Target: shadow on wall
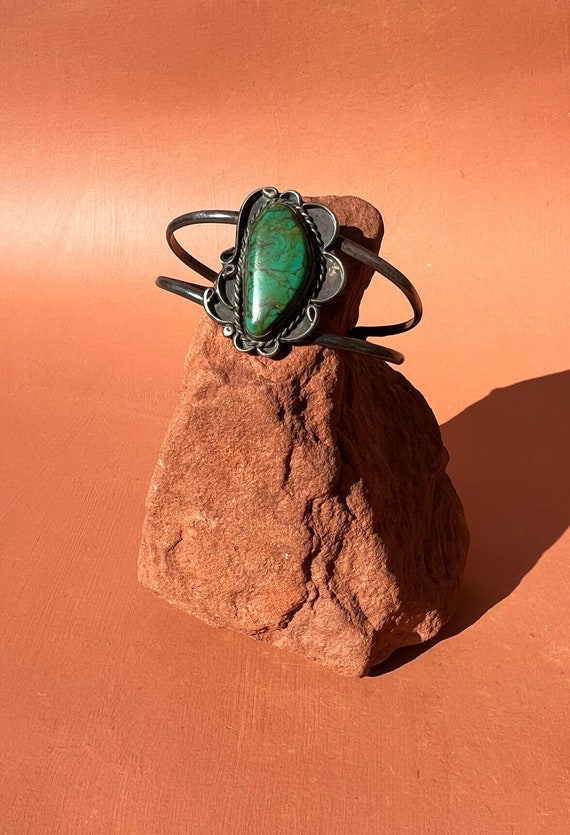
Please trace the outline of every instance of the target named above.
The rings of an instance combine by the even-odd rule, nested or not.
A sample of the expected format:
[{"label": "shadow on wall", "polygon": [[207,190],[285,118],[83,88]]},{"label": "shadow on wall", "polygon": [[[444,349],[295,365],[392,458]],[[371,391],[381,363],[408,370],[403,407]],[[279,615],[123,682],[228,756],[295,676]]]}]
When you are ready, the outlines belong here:
[{"label": "shadow on wall", "polygon": [[463,502],[471,534],[471,544],[461,600],[456,614],[435,639],[423,645],[402,649],[373,671],[371,675],[382,675],[412,660],[438,642],[457,634],[473,624],[489,610],[510,594],[546,551],[564,532],[570,521],[570,372],[562,372],[496,390],[442,426],[443,439],[451,457],[448,471]]}]

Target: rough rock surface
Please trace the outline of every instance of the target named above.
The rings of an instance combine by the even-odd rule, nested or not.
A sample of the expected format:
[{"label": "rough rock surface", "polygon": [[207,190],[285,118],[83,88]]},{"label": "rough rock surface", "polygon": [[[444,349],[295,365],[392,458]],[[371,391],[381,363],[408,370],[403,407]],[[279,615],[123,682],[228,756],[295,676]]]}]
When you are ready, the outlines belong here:
[{"label": "rough rock surface", "polygon": [[[448,459],[435,418],[425,400],[401,374],[378,359],[314,346],[297,346],[281,361],[240,354],[205,315],[188,354],[179,402],[162,447],[149,492],[139,562],[139,577],[144,586],[210,624],[232,629],[304,655],[345,675],[360,676],[400,647],[432,638],[455,609],[468,543],[468,534],[461,504],[445,471]],[[349,280],[341,296],[322,309],[322,331],[345,333],[357,322],[359,301],[371,277],[369,270],[345,257]],[[316,198],[336,211],[345,234],[377,250],[383,229],[378,211],[360,199]]]}]

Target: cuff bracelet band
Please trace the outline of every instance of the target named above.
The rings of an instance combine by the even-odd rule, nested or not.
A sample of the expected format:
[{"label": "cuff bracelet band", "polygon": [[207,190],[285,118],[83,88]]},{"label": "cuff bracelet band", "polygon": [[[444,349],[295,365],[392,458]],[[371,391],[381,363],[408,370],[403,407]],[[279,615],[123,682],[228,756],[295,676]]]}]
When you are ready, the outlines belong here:
[{"label": "cuff bracelet band", "polygon": [[[181,261],[214,285],[207,287],[163,276],[156,278],[157,286],[200,304],[240,351],[275,357],[287,346],[295,343],[320,345],[368,354],[395,364],[403,363],[404,357],[399,352],[367,341],[367,337],[389,336],[410,330],[418,324],[422,315],[422,304],[417,292],[409,280],[398,270],[379,256],[339,234],[339,221],[330,209],[317,203],[305,203],[298,192],[264,188],[254,191],[244,202],[240,211],[212,210],[195,211],[179,216],[168,224],[166,235],[169,246]],[[354,327],[346,337],[317,332],[320,306],[339,295],[346,282],[345,267],[334,251],[352,257],[381,274],[400,289],[412,306],[413,318],[391,325]],[[199,261],[182,247],[174,234],[182,227],[204,223],[223,223],[237,225],[235,246],[220,254],[221,270],[217,272]]]}]

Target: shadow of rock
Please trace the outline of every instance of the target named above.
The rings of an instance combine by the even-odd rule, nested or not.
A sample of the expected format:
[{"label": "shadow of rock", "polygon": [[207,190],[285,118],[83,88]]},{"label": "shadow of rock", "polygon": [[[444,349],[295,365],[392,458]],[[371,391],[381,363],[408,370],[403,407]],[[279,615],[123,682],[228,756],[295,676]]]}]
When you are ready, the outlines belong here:
[{"label": "shadow of rock", "polygon": [[372,670],[371,675],[383,675],[409,662],[438,642],[457,634],[473,624],[514,590],[543,554],[565,532],[570,520],[570,371],[529,380],[496,390],[458,415],[442,427],[444,442],[451,456],[448,471],[463,502],[471,534],[471,543],[462,596],[457,613],[436,638],[425,644],[398,650],[385,663]]}]

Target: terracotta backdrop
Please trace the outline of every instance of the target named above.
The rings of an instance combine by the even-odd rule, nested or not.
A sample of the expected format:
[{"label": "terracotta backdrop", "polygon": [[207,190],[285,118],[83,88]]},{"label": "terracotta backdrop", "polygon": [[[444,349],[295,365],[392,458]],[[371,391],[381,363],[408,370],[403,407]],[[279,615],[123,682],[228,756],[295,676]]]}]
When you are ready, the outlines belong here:
[{"label": "terracotta backdrop", "polygon": [[[303,835],[564,833],[569,831],[568,636],[569,395],[568,280],[568,8],[565,0],[384,0],[275,0],[183,0],[111,3],[107,0],[27,0],[2,6],[1,204],[1,518],[0,831],[12,834]],[[146,489],[177,393],[185,353],[200,311],[153,286],[155,274],[189,275],[166,247],[163,227],[177,213],[203,207],[236,207],[249,191],[263,185],[365,197],[382,211],[387,226],[382,253],[412,277],[425,301],[425,320],[415,332],[388,341],[408,356],[403,372],[425,394],[440,419],[472,530],[473,542],[461,610],[429,651],[399,653],[377,677],[346,681],[299,658],[203,625],[136,586],[136,558]],[[367,295],[361,321],[387,321],[406,305],[379,279]],[[232,238],[229,228],[190,230],[187,239],[211,263]]]}]

